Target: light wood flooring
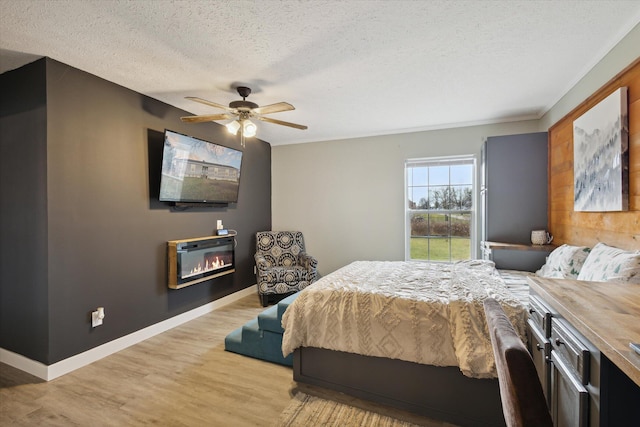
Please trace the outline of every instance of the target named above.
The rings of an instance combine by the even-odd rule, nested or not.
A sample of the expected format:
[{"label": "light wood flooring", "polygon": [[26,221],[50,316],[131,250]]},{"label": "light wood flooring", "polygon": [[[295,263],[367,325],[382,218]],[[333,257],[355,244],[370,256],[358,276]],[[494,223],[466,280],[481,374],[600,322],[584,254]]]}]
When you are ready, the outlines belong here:
[{"label": "light wood flooring", "polygon": [[390,408],[372,405],[337,393],[297,384],[293,381],[291,368],[224,351],[224,337],[231,331],[257,316],[263,309],[257,296],[249,296],[214,311],[49,382],[44,381],[4,364],[0,364],[0,426],[132,426],[145,425],[170,426],[274,426],[280,414],[289,403],[291,396],[298,390],[370,409],[414,423],[436,427],[447,425]]}]

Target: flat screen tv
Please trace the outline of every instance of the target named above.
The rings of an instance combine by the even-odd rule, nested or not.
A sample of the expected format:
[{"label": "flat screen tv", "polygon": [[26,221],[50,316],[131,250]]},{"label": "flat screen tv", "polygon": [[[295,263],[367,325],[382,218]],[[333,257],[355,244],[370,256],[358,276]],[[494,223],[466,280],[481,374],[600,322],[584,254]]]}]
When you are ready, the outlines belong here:
[{"label": "flat screen tv", "polygon": [[198,203],[221,204],[236,203],[238,199],[242,156],[242,151],[237,150],[178,133],[170,130],[165,130],[159,200],[167,202],[184,203]]}]

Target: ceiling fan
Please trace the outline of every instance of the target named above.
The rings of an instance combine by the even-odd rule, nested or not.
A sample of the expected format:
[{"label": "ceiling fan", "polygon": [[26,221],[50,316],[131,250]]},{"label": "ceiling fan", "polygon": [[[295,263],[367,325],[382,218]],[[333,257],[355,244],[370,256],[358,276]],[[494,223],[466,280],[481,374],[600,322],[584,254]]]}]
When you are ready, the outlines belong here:
[{"label": "ceiling fan", "polygon": [[254,103],[246,100],[251,92],[251,88],[244,86],[237,86],[237,93],[244,99],[232,102],[227,106],[196,97],[185,97],[187,99],[217,108],[224,109],[226,113],[203,115],[187,116],[181,117],[182,122],[194,123],[223,120],[234,120],[226,125],[227,129],[235,135],[240,131],[242,147],[245,145],[243,138],[255,136],[257,129],[256,125],[249,119],[252,118],[262,121],[290,127],[303,130],[307,129],[307,126],[279,120],[263,116],[269,114],[286,111],[290,111],[295,109],[293,105],[283,102],[267,105],[261,107]]}]

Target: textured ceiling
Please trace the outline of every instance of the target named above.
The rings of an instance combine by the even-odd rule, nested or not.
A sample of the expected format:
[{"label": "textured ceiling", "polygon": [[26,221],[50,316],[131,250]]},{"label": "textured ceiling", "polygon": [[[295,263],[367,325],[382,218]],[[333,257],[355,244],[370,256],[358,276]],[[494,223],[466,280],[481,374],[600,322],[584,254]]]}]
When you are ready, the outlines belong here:
[{"label": "textured ceiling", "polygon": [[329,140],[526,119],[538,119],[640,21],[640,1],[362,1],[346,0],[272,1],[82,0],[72,1],[0,0],[0,73],[43,56],[47,56],[195,114],[213,114],[221,111],[183,99],[193,95],[225,105],[240,98],[231,87],[243,82],[254,90],[249,100],[261,105],[282,101],[291,102],[297,110],[273,114],[272,118],[308,125],[305,131],[259,122],[258,136],[274,145]]}]

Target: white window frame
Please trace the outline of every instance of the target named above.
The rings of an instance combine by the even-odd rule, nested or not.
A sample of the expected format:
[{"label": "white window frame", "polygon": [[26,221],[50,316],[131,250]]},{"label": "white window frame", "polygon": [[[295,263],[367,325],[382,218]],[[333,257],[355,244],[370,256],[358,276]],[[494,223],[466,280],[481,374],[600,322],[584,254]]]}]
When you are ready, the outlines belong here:
[{"label": "white window frame", "polygon": [[[474,260],[477,256],[477,214],[478,210],[477,201],[477,156],[473,155],[459,155],[455,156],[447,156],[409,159],[405,160],[404,169],[404,184],[405,240],[405,261],[428,262],[440,262],[438,261],[424,260],[411,258],[411,214],[417,211],[409,208],[409,179],[408,174],[409,168],[421,165],[427,166],[471,164],[472,168],[471,178],[472,180],[472,208],[468,211],[462,211],[470,213],[470,258]],[[437,210],[425,209],[424,213],[448,213],[452,210]]]}]

